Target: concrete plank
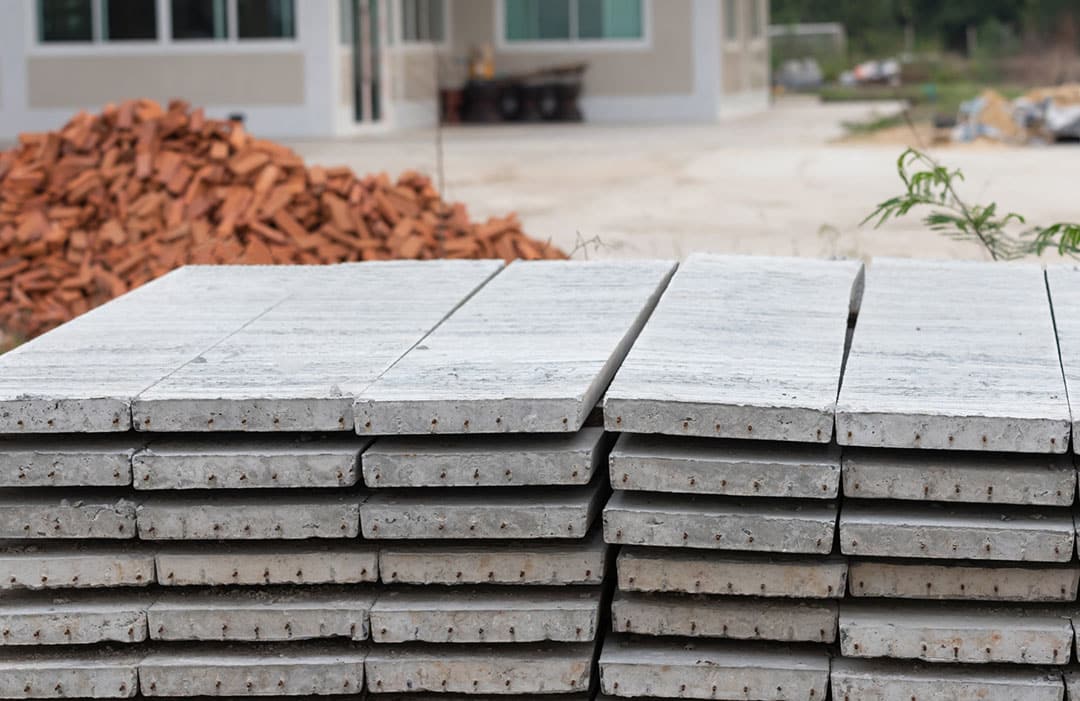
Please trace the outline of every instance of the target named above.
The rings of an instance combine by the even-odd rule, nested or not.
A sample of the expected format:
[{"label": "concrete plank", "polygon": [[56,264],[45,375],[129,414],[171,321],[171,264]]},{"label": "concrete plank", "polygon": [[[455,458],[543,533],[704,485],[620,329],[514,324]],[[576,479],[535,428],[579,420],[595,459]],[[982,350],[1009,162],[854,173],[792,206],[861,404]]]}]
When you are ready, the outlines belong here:
[{"label": "concrete plank", "polygon": [[120,492],[83,492],[45,489],[41,490],[0,490],[0,539],[130,539],[136,536],[135,519],[136,505]]},{"label": "concrete plank", "polygon": [[143,546],[132,543],[106,543],[77,544],[63,541],[39,544],[8,544],[0,550],[0,590],[28,589],[33,590],[121,587],[140,587],[150,585],[155,579],[154,553]]},{"label": "concrete plank", "polygon": [[1064,665],[1071,659],[1073,627],[1066,613],[1028,607],[988,607],[957,602],[874,602],[844,601],[840,607],[839,624],[841,654],[846,657],[913,659],[934,662],[1001,663]]},{"label": "concrete plank", "polygon": [[143,593],[91,592],[34,592],[0,597],[0,646],[67,645],[80,645],[111,642],[137,643],[147,640],[146,611],[150,599]]},{"label": "concrete plank", "polygon": [[366,641],[369,633],[368,620],[371,607],[375,599],[375,591],[362,587],[307,587],[302,589],[270,587],[250,589],[171,591],[162,594],[148,607],[147,616],[150,637],[155,640],[170,641],[256,641],[269,642],[341,637]]},{"label": "concrete plank", "polygon": [[240,488],[308,488],[353,486],[360,480],[359,457],[368,442],[364,440],[346,437],[321,438],[286,436],[267,436],[263,437],[233,437],[227,442],[203,439],[166,439],[153,442],[133,457],[134,487],[141,490],[178,490]]},{"label": "concrete plank", "polygon": [[862,264],[854,261],[822,261],[800,258],[694,255],[682,264],[653,315],[611,384],[605,398],[605,424],[609,431],[821,443],[831,440],[849,314],[861,292]]},{"label": "concrete plank", "polygon": [[32,649],[5,652],[0,658],[0,698],[9,699],[65,698],[131,698],[138,692],[138,656],[124,651],[98,648],[75,652],[70,649],[60,648],[48,650]]},{"label": "concrete plank", "polygon": [[142,391],[131,406],[136,429],[151,431],[332,431],[353,429],[352,401],[355,394],[387,370],[503,266],[501,261],[395,261],[329,266],[297,266],[287,297],[199,356],[198,361],[187,364]]},{"label": "concrete plank", "polygon": [[1060,672],[1020,667],[1005,667],[985,665],[929,664],[889,660],[870,660],[837,658],[832,661],[831,684],[833,698],[866,701],[908,701],[912,698],[925,701],[1063,701],[1064,688]]},{"label": "concrete plank", "polygon": [[659,495],[616,491],[603,511],[605,541],[613,544],[791,553],[827,554],[832,551],[837,511],[836,502],[801,500],[740,500],[713,496]]},{"label": "concrete plank", "polygon": [[831,643],[836,639],[837,603],[831,600],[807,601],[780,599],[674,594],[637,593],[617,591],[612,604],[613,630],[618,633],[669,636],[763,640],[786,642],[812,642]]},{"label": "concrete plank", "polygon": [[[1046,270],[1046,281],[1053,312],[1061,366],[1068,391],[1072,417],[1073,435],[1080,435],[1080,377],[1080,323],[1075,314],[1076,304],[1080,304],[1080,269],[1073,265],[1049,265]],[[1074,441],[1074,451],[1080,451],[1080,442]]]},{"label": "concrete plank", "polygon": [[600,428],[584,428],[573,434],[501,435],[480,436],[398,437],[381,438],[362,455],[362,462],[365,484],[372,487],[431,487],[577,485],[587,484],[602,465],[611,441]]},{"label": "concrete plank", "polygon": [[655,492],[764,497],[783,497],[835,499],[839,493],[840,473],[840,455],[837,449],[817,445],[797,446],[778,444],[752,443],[700,438],[682,438],[622,433],[609,459],[611,483],[615,489]]},{"label": "concrete plank", "polygon": [[1058,456],[1011,454],[946,453],[938,451],[909,451],[852,449],[845,451],[842,460],[844,493],[846,497],[861,498],[1054,506],[1071,506],[1074,500],[1077,478],[1076,469],[1069,460]]},{"label": "concrete plank", "polygon": [[286,541],[235,543],[216,543],[209,549],[204,543],[190,544],[170,543],[157,549],[155,564],[159,583],[168,586],[221,586],[234,585],[263,586],[274,585],[357,584],[378,581],[378,555],[375,547],[367,543],[344,539],[317,541]]},{"label": "concrete plank", "polygon": [[600,587],[455,587],[449,590],[427,586],[383,590],[371,610],[372,639],[376,643],[426,642],[431,643],[493,643],[582,642],[594,640],[598,632],[602,591]]},{"label": "concrete plank", "polygon": [[845,502],[840,515],[840,543],[843,554],[879,557],[1049,562],[1067,562],[1072,559],[1075,539],[1072,517],[1068,510],[1045,507],[988,506],[968,504],[904,504],[850,500]]},{"label": "concrete plank", "polygon": [[374,693],[434,692],[510,696],[525,694],[568,694],[589,689],[594,647],[593,643],[484,645],[426,644],[411,644],[372,647],[367,660],[368,691]]},{"label": "concrete plank", "polygon": [[624,591],[649,592],[667,592],[740,596],[822,599],[844,597],[848,568],[846,559],[840,557],[812,558],[774,554],[742,553],[725,553],[703,558],[697,553],[647,548],[625,547],[619,551],[617,562],[618,588]]},{"label": "concrete plank", "polygon": [[206,644],[151,653],[139,664],[139,685],[142,696],[212,696],[223,695],[270,696],[329,695],[352,694],[363,688],[366,647],[353,643],[330,644],[319,642],[235,646]]},{"label": "concrete plank", "polygon": [[579,487],[560,487],[513,489],[489,488],[374,492],[361,507],[360,514],[363,536],[370,539],[526,539],[553,538],[578,539],[586,534],[599,511],[606,492],[606,484],[597,477],[590,485]]},{"label": "concrete plank", "polygon": [[1067,693],[1068,701],[1080,701],[1080,669],[1075,666],[1070,666],[1065,673],[1064,677]]},{"label": "concrete plank", "polygon": [[582,428],[656,303],[675,267],[671,261],[519,261],[511,264],[398,363],[358,395],[355,410],[357,432],[368,435],[391,434],[542,432],[576,432]]},{"label": "concrete plank", "polygon": [[856,559],[849,562],[850,594],[855,597],[1024,602],[1071,602],[1077,599],[1080,564],[1027,566],[996,562],[983,565],[961,561],[943,563],[930,561],[878,559]]},{"label": "concrete plank", "polygon": [[96,435],[10,437],[0,442],[0,488],[11,487],[118,487],[131,485],[131,458],[144,442],[127,436]]},{"label": "concrete plank", "polygon": [[139,537],[144,540],[280,540],[316,538],[356,538],[359,534],[359,509],[364,497],[358,494],[290,494],[286,492],[268,496],[227,496],[197,497],[157,495],[143,498],[138,505],[138,523]]},{"label": "concrete plank", "polygon": [[842,445],[1063,454],[1067,449],[1071,422],[1043,270],[1040,265],[876,259],[871,267],[837,405],[837,439]]},{"label": "concrete plank", "polygon": [[630,640],[618,637],[610,637],[605,641],[599,661],[602,693],[622,697],[647,697],[737,700],[752,699],[825,699],[829,681],[829,655],[827,646],[806,644],[795,646],[737,641]]},{"label": "concrete plank", "polygon": [[421,544],[387,543],[379,547],[379,567],[382,582],[427,585],[489,584],[536,585],[595,585],[602,584],[611,548],[603,541],[601,529],[595,526],[586,537],[579,540],[501,542],[464,542]]}]

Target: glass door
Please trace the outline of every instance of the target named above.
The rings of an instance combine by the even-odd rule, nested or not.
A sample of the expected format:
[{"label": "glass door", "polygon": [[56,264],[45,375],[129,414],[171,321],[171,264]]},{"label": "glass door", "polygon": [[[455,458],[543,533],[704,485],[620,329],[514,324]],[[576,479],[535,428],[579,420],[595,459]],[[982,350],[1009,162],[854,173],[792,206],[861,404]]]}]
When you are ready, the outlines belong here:
[{"label": "glass door", "polygon": [[384,19],[380,10],[380,0],[347,0],[351,6],[352,36],[352,50],[354,85],[354,117],[356,122],[364,124],[378,123],[383,119],[382,40]]}]

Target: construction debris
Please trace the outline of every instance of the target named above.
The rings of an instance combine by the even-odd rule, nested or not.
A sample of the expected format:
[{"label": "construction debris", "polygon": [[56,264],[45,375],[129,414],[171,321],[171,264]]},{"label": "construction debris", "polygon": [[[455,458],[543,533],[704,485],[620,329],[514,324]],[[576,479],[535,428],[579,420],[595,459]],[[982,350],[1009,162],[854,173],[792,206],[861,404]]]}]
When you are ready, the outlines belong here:
[{"label": "construction debris", "polygon": [[148,99],[107,106],[100,115],[80,113],[59,131],[22,135],[16,148],[0,154],[0,329],[25,336],[36,335],[184,264],[315,264],[365,260],[453,258],[566,258],[557,248],[525,236],[515,215],[471,222],[464,205],[444,202],[426,176],[407,171],[394,182],[385,174],[359,176],[347,167],[307,167],[296,153],[284,146],[250,136],[240,123],[208,119],[203,111],[176,100],[165,109]]},{"label": "construction debris", "polygon": [[1060,140],[1080,138],[1080,84],[1069,84],[1060,86],[1036,88],[1011,101],[995,90],[986,90],[980,96],[961,105],[957,125],[952,134],[953,141],[966,142],[984,139],[1016,144],[1037,143],[1049,143]]}]

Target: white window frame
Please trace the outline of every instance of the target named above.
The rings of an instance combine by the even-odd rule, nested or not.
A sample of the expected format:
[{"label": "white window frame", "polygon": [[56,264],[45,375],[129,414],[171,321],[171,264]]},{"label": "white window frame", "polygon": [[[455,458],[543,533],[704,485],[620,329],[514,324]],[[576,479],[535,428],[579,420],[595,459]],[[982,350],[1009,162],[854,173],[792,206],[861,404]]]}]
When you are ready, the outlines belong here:
[{"label": "white window frame", "polygon": [[[506,35],[506,23],[505,0],[495,0],[496,49],[503,52],[547,52],[582,51],[598,52],[609,51],[642,51],[652,49],[653,40],[652,33],[653,0],[641,0],[642,28],[642,37],[633,39],[618,38],[606,39],[580,39],[576,38],[545,40],[509,40]],[[570,35],[576,37],[578,19],[577,0],[570,0]]]},{"label": "white window frame", "polygon": [[[748,8],[747,23],[747,31],[748,43],[750,47],[755,49],[763,47],[767,44],[768,30],[769,25],[768,20],[768,14],[769,8],[767,4],[767,0],[749,0],[752,6]],[[760,24],[760,33],[755,36],[753,32],[753,15],[755,5],[758,9]]]},{"label": "white window frame", "polygon": [[33,39],[29,46],[28,54],[41,56],[124,55],[154,53],[194,54],[231,52],[236,53],[259,53],[276,50],[284,52],[297,50],[301,41],[301,24],[299,17],[303,0],[294,0],[294,37],[242,39],[238,37],[238,0],[226,0],[227,34],[224,39],[172,39],[171,0],[156,0],[157,40],[123,40],[107,41],[103,39],[105,19],[102,0],[91,0],[92,39],[88,41],[42,42],[36,0],[25,0],[33,5],[33,11],[25,13],[28,25],[26,31]]},{"label": "white window frame", "polygon": [[729,36],[729,24],[727,20],[727,6],[721,7],[722,30],[723,34],[722,38],[723,46],[728,50],[738,49],[742,47],[744,37],[749,33],[747,10],[746,0],[720,0],[726,5],[730,5],[734,10],[734,25],[735,33],[734,37]]},{"label": "white window frame", "polygon": [[[451,0],[442,0],[441,5],[443,17],[443,38],[439,41],[406,39],[405,34],[403,6],[402,0],[391,0],[390,4],[391,18],[391,28],[386,45],[403,52],[430,52],[434,49],[443,50],[450,50],[452,33],[451,20],[452,13],[448,10]],[[496,1],[501,5],[501,0]]]}]

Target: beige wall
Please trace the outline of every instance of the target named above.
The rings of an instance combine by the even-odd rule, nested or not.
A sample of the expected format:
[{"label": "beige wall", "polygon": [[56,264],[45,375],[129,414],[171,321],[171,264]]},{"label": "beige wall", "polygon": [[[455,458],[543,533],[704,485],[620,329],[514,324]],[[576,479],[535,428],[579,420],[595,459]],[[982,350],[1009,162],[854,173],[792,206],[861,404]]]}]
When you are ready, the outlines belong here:
[{"label": "beige wall", "polygon": [[[728,94],[765,89],[769,84],[769,55],[767,33],[769,18],[769,0],[717,0],[721,3],[719,32],[721,51],[721,91]],[[734,1],[737,6],[738,36],[737,41],[728,41],[725,24],[726,10],[721,4]],[[761,6],[762,32],[761,37],[751,37],[751,3],[757,3]]]},{"label": "beige wall", "polygon": [[297,52],[135,55],[30,56],[27,62],[27,80],[29,107],[33,109],[76,108],[136,97],[148,97],[163,101],[179,96],[199,106],[230,105],[303,105],[305,100],[304,77],[304,54]]},{"label": "beige wall", "polygon": [[435,99],[437,92],[437,60],[435,51],[420,47],[411,47],[406,49],[392,48],[389,55],[391,82],[391,97],[396,100],[414,101]]}]

